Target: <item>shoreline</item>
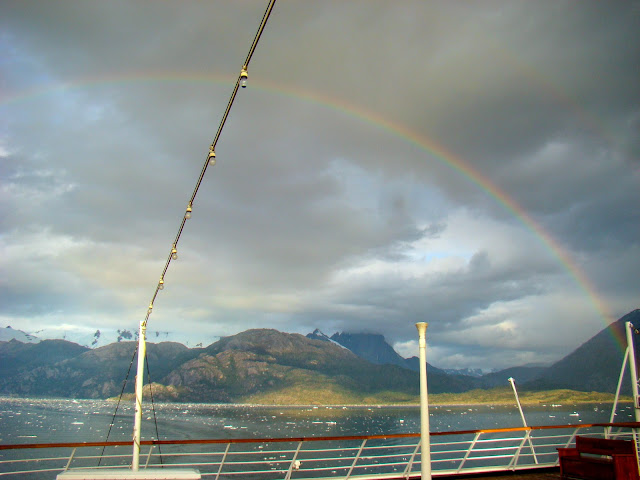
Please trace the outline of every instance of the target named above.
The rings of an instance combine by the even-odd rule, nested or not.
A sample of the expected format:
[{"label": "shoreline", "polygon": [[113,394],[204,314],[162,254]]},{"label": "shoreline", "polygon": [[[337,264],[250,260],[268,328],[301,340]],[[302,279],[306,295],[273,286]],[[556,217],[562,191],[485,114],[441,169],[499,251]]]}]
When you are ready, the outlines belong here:
[{"label": "shoreline", "polygon": [[[220,408],[235,408],[239,407],[254,408],[282,408],[334,409],[353,408],[420,408],[420,403],[352,403],[330,404],[288,403],[277,404],[271,403],[216,403],[185,401],[157,401],[156,404],[173,405],[199,405]],[[525,406],[534,407],[544,407],[555,408],[568,405],[613,404],[615,398],[567,398],[562,400],[552,399],[527,399],[520,396],[520,403]],[[430,402],[429,406],[438,409],[445,407],[461,408],[468,407],[510,407],[516,404],[515,399],[497,398],[491,400],[481,401],[453,401],[449,402],[439,401]],[[115,402],[118,398],[80,398],[58,397],[25,397],[14,395],[0,395],[0,402],[11,401],[34,402],[60,401],[81,402],[101,401],[108,402]],[[619,405],[633,404],[632,398],[623,397],[618,400]],[[435,394],[449,396],[450,394]],[[601,395],[608,397],[609,393]]]}]

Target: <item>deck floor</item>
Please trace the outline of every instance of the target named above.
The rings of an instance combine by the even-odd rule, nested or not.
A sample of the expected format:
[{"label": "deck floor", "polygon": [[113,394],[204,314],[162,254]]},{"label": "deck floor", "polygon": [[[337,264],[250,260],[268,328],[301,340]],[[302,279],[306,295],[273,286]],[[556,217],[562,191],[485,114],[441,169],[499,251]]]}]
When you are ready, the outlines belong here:
[{"label": "deck floor", "polygon": [[[531,473],[527,473],[507,474],[488,476],[473,476],[449,477],[458,480],[531,480],[559,480],[561,477],[559,472],[533,472]],[[437,480],[439,477],[433,477]],[[441,478],[447,478],[446,476]]]},{"label": "deck floor", "polygon": [[457,475],[441,476],[434,474],[433,477],[436,480],[442,479],[467,480],[557,480],[561,479],[559,468],[552,468],[550,469],[543,469],[526,472],[506,472],[490,474]]}]

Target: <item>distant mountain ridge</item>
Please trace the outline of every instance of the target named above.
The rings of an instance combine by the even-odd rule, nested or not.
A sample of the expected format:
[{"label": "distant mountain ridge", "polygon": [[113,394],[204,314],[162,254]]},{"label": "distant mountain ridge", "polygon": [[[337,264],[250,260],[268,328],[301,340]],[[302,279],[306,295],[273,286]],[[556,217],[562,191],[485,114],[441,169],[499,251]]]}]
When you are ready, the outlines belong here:
[{"label": "distant mountain ridge", "polygon": [[320,330],[316,328],[313,332],[306,335],[306,337],[310,339],[317,340],[326,341],[347,349],[351,350],[346,347],[325,334]]},{"label": "distant mountain ridge", "polygon": [[[148,361],[154,388],[154,399],[172,401],[253,403],[261,401],[326,403],[382,401],[386,402],[415,401],[418,393],[418,375],[416,370],[395,364],[374,363],[361,355],[371,355],[378,362],[402,356],[390,354],[383,336],[367,334],[339,334],[328,337],[318,330],[307,336],[284,333],[271,329],[254,329],[220,339],[206,347],[189,348],[176,342],[148,343]],[[24,343],[15,339],[0,342],[0,394],[93,398],[106,398],[119,394],[136,347],[136,342],[123,341],[92,349],[64,340],[45,340],[38,343]],[[448,374],[429,365],[429,393],[458,393],[478,388],[505,386],[509,377],[514,377],[522,390],[544,390],[560,388],[614,393],[624,353],[618,340],[624,338],[624,322],[629,321],[640,326],[640,310],[634,310],[603,330],[551,367],[514,367],[478,377]],[[124,391],[133,392],[133,382],[131,377]],[[336,340],[343,340],[362,356],[340,344]],[[403,361],[418,363],[415,357]],[[386,354],[375,353],[378,348]]]},{"label": "distant mountain ridge", "polygon": [[345,347],[359,356],[375,364],[381,365],[386,364],[396,365],[407,368],[405,359],[398,354],[386,341],[384,336],[380,334],[364,333],[335,333],[330,338],[334,341]]},{"label": "distant mountain ridge", "polygon": [[[120,329],[111,328],[107,329],[88,330],[80,328],[69,328],[63,329],[55,328],[43,329],[33,332],[26,332],[8,326],[0,329],[0,342],[15,339],[24,343],[38,343],[45,340],[65,340],[89,348],[96,348],[119,342],[137,340],[137,330],[124,328]],[[202,343],[190,342],[186,335],[175,332],[148,330],[147,335],[148,340],[157,342],[174,341],[192,347],[202,347]],[[215,341],[219,337],[211,337],[208,342]]]},{"label": "distant mountain ridge", "polygon": [[41,340],[35,336],[24,332],[20,330],[13,329],[11,326],[7,326],[7,327],[0,329],[0,341],[7,341],[16,340],[23,343],[37,343]]},{"label": "distant mountain ridge", "polygon": [[470,368],[464,368],[460,369],[443,369],[444,372],[450,375],[464,375],[474,377],[481,377],[485,374],[482,369]]},{"label": "distant mountain ridge", "polygon": [[24,343],[14,339],[8,342],[0,342],[0,377],[11,373],[18,370],[23,370],[27,371],[56,364],[78,356],[87,351],[88,349],[77,344],[61,340],[47,340],[36,343]]},{"label": "distant mountain ridge", "polygon": [[[419,371],[419,361],[418,357],[405,358],[399,355],[381,334],[336,332],[330,337],[325,334],[318,329],[307,335],[307,338],[333,342],[340,345],[349,350],[358,356],[372,363],[380,365],[396,365],[417,372]],[[429,373],[447,374],[444,370],[438,368],[428,363],[428,369]],[[465,376],[464,371],[457,374]]]},{"label": "distant mountain ridge", "polygon": [[[119,342],[95,349],[91,349],[63,340],[45,340],[36,344],[24,344],[13,340],[9,342],[0,342],[0,392],[10,394],[81,398],[106,398],[119,394],[136,347],[136,342]],[[147,357],[152,368],[152,375],[163,376],[177,364],[181,363],[194,352],[180,344],[167,342],[163,344],[148,344]],[[125,391],[133,392],[133,380],[129,380]]]},{"label": "distant mountain ridge", "polygon": [[[557,386],[584,391],[601,391],[615,392],[617,385],[626,347],[626,335],[625,326],[626,322],[630,322],[636,327],[640,327],[640,309],[636,309],[617,320],[565,357],[541,372],[537,377],[526,384],[526,388],[533,390],[551,389]],[[640,366],[640,355],[638,351],[638,334],[634,333],[634,338],[636,357],[636,363]],[[627,368],[623,385],[626,391],[630,391],[630,381],[629,368]]]},{"label": "distant mountain ridge", "polygon": [[520,366],[518,367],[513,367],[501,370],[502,371],[487,373],[481,377],[485,389],[486,388],[490,388],[508,385],[508,378],[514,378],[517,382],[518,386],[526,386],[531,381],[538,377],[550,367],[532,366]]},{"label": "distant mountain ridge", "polygon": [[[204,348],[189,348],[173,342],[148,343],[147,353],[152,379],[158,387],[154,397],[167,400],[210,402],[250,402],[253,396],[268,393],[286,392],[287,399],[294,395],[304,398],[304,392],[311,389],[335,392],[336,398],[361,399],[390,395],[394,398],[416,399],[419,386],[417,373],[394,365],[377,365],[360,358],[348,350],[331,342],[313,340],[297,334],[289,334],[267,329],[257,329],[226,337]],[[37,344],[26,344],[13,340],[0,343],[0,357],[3,367],[0,377],[0,393],[7,394],[89,398],[106,398],[118,395],[135,350],[136,342],[118,342],[92,350],[63,340],[44,341]],[[430,378],[430,388],[432,392],[463,391],[468,387],[466,382],[433,373]],[[133,382],[130,377],[124,392],[133,392]],[[34,355],[36,349],[54,352],[46,355]],[[38,363],[24,364],[24,359],[39,358]]]},{"label": "distant mountain ridge", "polygon": [[[475,379],[470,384],[475,385],[480,384],[482,388],[490,388],[507,385],[508,379],[512,377],[517,380],[519,387],[525,390],[549,390],[563,388],[581,391],[615,392],[626,346],[625,322],[629,322],[640,328],[640,308],[630,312],[611,324],[575,350],[551,366],[515,366],[500,371],[483,374],[472,369],[454,370],[442,370],[429,365],[429,373],[436,372],[444,375],[455,376],[459,375],[466,379]],[[330,337],[323,336],[341,344],[359,356],[372,362],[394,364],[417,371],[419,367],[419,361],[416,356],[408,359],[400,357],[381,335],[361,333],[336,333]],[[630,391],[630,376],[627,369],[623,385],[625,391]],[[640,365],[640,347],[636,347],[637,364]]]}]

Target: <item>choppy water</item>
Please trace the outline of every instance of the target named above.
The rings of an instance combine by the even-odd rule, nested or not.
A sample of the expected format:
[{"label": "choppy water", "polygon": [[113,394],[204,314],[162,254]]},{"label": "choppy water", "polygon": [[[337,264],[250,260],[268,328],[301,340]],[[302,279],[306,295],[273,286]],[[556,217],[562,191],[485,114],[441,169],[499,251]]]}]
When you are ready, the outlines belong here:
[{"label": "choppy water", "polygon": [[[401,433],[418,433],[420,426],[419,407],[274,407],[234,405],[179,404],[160,404],[155,406],[159,432],[157,436],[151,409],[143,411],[143,437],[164,439],[259,438],[329,436]],[[31,399],[0,398],[0,444],[57,442],[106,441],[116,403],[102,400]],[[432,406],[430,410],[430,431],[444,431],[522,426],[522,420],[514,402],[514,406]],[[533,407],[523,406],[528,426],[609,422],[612,404],[590,404],[586,405],[546,405]],[[118,415],[113,423],[108,440],[130,440],[133,428],[133,405],[121,404]],[[631,421],[634,415],[632,405],[619,406],[615,421]]]}]

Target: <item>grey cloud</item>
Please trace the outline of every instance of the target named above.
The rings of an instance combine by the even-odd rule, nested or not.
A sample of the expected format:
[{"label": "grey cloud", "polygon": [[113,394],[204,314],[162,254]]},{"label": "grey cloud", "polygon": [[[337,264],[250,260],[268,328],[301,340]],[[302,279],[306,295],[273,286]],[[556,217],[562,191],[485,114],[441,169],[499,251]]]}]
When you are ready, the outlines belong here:
[{"label": "grey cloud", "polygon": [[[518,217],[519,207],[588,277],[613,313],[637,309],[638,258],[638,121],[639,13],[625,2],[531,2],[365,1],[345,2],[278,2],[249,68],[249,88],[241,90],[216,149],[218,164],[208,168],[179,245],[180,257],[167,273],[167,285],[153,314],[161,324],[203,325],[214,337],[258,325],[300,332],[326,324],[330,329],[379,331],[395,343],[415,339],[415,322],[427,318],[443,364],[469,360],[494,367],[508,364],[516,348],[492,341],[489,333],[499,328],[517,344],[520,327],[528,321],[539,322],[541,332],[550,336],[552,325],[543,316],[596,330],[602,321],[580,286],[540,236]],[[0,217],[5,254],[0,272],[20,282],[3,282],[3,316],[30,323],[52,321],[46,308],[76,321],[93,316],[120,328],[145,309],[265,6],[262,1],[155,4],[48,1],[4,2],[0,19],[1,74],[7,93],[0,104],[2,201],[9,214]],[[521,360],[558,357],[581,341],[567,330],[553,343],[522,349]],[[54,250],[64,242],[65,252],[44,256],[34,253],[42,243]],[[465,327],[469,333],[462,342],[452,334]]]}]

